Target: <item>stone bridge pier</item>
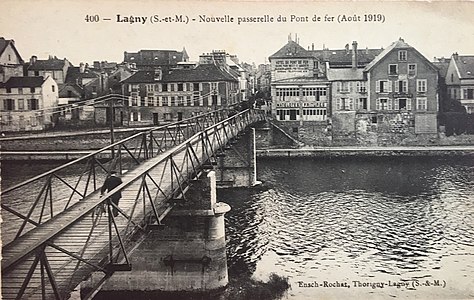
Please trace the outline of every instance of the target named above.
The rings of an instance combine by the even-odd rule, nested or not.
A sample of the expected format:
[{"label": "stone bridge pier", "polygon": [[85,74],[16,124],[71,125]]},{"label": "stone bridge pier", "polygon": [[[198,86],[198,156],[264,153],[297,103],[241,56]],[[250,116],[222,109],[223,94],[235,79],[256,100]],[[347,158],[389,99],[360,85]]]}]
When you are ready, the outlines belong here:
[{"label": "stone bridge pier", "polygon": [[[154,225],[148,226],[147,233],[128,255],[133,269],[126,272],[116,272],[105,283],[93,299],[118,299],[151,298],[161,296],[166,298],[179,299],[180,293],[208,293],[225,288],[228,283],[224,214],[230,210],[230,206],[225,203],[217,202],[216,195],[216,171],[209,171],[202,174],[200,178],[192,182],[189,189],[182,199],[175,199],[176,207],[161,221],[162,225]],[[81,285],[81,294],[98,282],[94,275]]]}]

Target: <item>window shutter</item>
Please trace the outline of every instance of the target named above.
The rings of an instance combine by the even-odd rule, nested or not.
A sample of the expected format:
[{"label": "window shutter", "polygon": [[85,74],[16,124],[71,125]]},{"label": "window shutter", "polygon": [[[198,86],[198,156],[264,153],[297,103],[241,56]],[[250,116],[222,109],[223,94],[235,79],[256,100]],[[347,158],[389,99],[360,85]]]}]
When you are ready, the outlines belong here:
[{"label": "window shutter", "polygon": [[376,99],[376,110],[380,110],[380,99]]},{"label": "window shutter", "polygon": [[395,81],[395,92],[399,92],[399,89],[400,81]]},{"label": "window shutter", "polygon": [[394,99],[393,102],[394,108],[392,109],[396,110],[399,110],[399,99]]},{"label": "window shutter", "polygon": [[408,98],[407,101],[406,109],[408,110],[412,110],[412,99],[410,98]]},{"label": "window shutter", "polygon": [[336,110],[340,110],[341,108],[341,99],[337,98],[336,101]]},{"label": "window shutter", "polygon": [[388,110],[392,110],[392,99],[388,99],[387,103],[388,102],[387,108]]},{"label": "window shutter", "polygon": [[380,80],[377,80],[376,83],[376,92],[379,93],[380,91]]},{"label": "window shutter", "polygon": [[467,94],[467,89],[462,89],[463,92],[461,94],[461,99],[468,99]]},{"label": "window shutter", "polygon": [[336,84],[337,88],[337,92],[340,92],[341,91],[341,87],[342,83],[341,82],[337,82],[337,86]]},{"label": "window shutter", "polygon": [[388,82],[388,92],[392,92],[392,87],[393,83],[390,79]]},{"label": "window shutter", "polygon": [[352,82],[349,81],[347,84],[348,84],[348,88],[349,92],[352,92],[353,86],[352,87]]}]

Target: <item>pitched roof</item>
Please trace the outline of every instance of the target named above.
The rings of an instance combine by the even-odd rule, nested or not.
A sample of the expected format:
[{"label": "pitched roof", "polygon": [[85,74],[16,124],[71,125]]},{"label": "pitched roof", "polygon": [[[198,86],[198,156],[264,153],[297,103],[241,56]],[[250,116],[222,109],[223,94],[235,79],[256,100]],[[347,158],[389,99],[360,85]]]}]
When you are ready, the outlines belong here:
[{"label": "pitched roof", "polygon": [[51,59],[43,60],[36,60],[33,64],[31,63],[28,64],[28,70],[39,70],[37,71],[46,70],[62,70],[66,62],[66,59],[50,58]]},{"label": "pitched roof", "polygon": [[269,57],[270,59],[275,58],[307,58],[312,57],[311,53],[305,49],[297,43],[291,40],[288,43],[275,53]]},{"label": "pitched roof", "polygon": [[[220,67],[213,64],[202,64],[193,69],[178,69],[167,71],[163,71],[161,80],[157,82],[191,82],[214,81],[236,81],[237,79]],[[134,74],[123,81],[123,83],[153,83],[158,81],[154,80],[155,71],[139,71]]]},{"label": "pitched roof", "polygon": [[137,64],[137,66],[141,65],[160,66],[175,65],[179,62],[184,61],[183,58],[188,55],[183,48],[184,52],[180,52],[175,50],[141,50],[135,53],[129,52],[124,52],[124,62],[133,63]]},{"label": "pitched roof", "polygon": [[26,87],[41,87],[45,80],[42,76],[33,76],[29,77],[10,77],[8,81],[4,83],[1,87],[9,88]]},{"label": "pitched roof", "polygon": [[332,81],[341,80],[339,81],[350,80],[363,80],[364,78],[363,73],[363,69],[343,68],[338,68],[334,69],[328,69],[327,72],[327,76],[328,80]]},{"label": "pitched roof", "polygon": [[[314,57],[320,60],[325,62],[329,62],[330,65],[335,66],[352,65],[352,50],[340,49],[334,50],[326,49],[323,50],[313,50],[309,51]],[[358,66],[365,66],[375,59],[375,57],[381,53],[384,49],[357,49],[357,56]]]},{"label": "pitched roof", "polygon": [[100,75],[98,75],[96,73],[89,71],[82,73],[80,73],[80,67],[69,67],[67,72],[65,82],[68,83],[77,83],[78,78],[79,79],[86,78],[96,78]]},{"label": "pitched roof", "polygon": [[462,55],[464,56],[458,55],[457,58],[453,56],[453,58],[459,71],[460,78],[463,79],[467,78],[470,79],[474,78],[474,56],[472,56]]},{"label": "pitched roof", "polygon": [[369,71],[371,69],[381,61],[382,61],[385,56],[395,49],[411,49],[416,53],[418,54],[420,58],[424,60],[428,66],[430,66],[433,70],[438,71],[435,66],[413,47],[408,44],[402,39],[400,37],[400,39],[394,42],[380,53],[376,58],[365,67],[365,71]]},{"label": "pitched roof", "polygon": [[5,50],[8,46],[8,45],[12,45],[11,46],[16,54],[19,58],[20,61],[23,62],[23,60],[21,57],[14,44],[14,41],[12,40],[7,40],[3,37],[0,37],[0,55],[2,55]]}]

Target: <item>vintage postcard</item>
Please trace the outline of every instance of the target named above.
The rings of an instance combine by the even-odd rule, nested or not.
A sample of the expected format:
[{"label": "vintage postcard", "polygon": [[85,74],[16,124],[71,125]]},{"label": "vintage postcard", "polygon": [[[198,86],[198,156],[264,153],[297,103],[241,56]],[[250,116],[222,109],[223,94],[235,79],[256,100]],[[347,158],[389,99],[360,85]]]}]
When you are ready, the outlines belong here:
[{"label": "vintage postcard", "polygon": [[474,253],[474,1],[167,1],[3,0],[0,21],[0,139],[2,223],[2,299],[239,299],[474,299]]}]

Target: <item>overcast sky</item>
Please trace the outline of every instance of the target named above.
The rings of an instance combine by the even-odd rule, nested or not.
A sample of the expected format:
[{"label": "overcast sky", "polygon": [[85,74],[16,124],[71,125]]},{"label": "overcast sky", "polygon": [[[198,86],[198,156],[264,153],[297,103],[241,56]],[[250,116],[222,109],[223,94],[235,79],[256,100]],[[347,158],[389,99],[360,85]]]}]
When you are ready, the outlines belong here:
[{"label": "overcast sky", "polygon": [[[197,60],[200,54],[215,49],[223,49],[238,56],[241,61],[259,64],[285,44],[290,33],[297,33],[302,46],[306,48],[314,43],[316,49],[321,49],[324,45],[331,49],[340,49],[356,40],[360,48],[376,48],[385,47],[400,37],[416,48],[430,60],[434,57],[449,56],[454,52],[474,55],[474,2],[340,2],[336,3],[320,2],[231,2],[203,1],[199,2],[181,1],[129,1],[107,0],[99,1],[1,0],[0,36],[15,40],[16,46],[25,61],[35,54],[41,60],[52,54],[60,58],[66,57],[74,64],[102,60],[122,62],[124,51],[133,52],[143,49],[173,49],[180,50],[185,47],[192,60]],[[311,22],[312,16],[337,16],[344,14],[348,16],[370,14],[383,14],[385,23],[351,22],[347,23],[329,22]],[[154,15],[161,17],[178,15],[197,19],[187,24],[171,23],[150,23],[149,19]],[[275,17],[274,23],[248,23],[237,25],[237,17],[267,15]],[[199,15],[214,16],[234,16],[234,23],[199,23]],[[147,16],[146,24],[116,23],[118,13],[122,16]],[[306,23],[289,22],[292,14],[309,18],[310,22]],[[85,22],[86,15],[99,15],[101,20],[97,23]],[[278,15],[287,16],[287,22],[276,22]],[[103,22],[102,18],[112,18]]]}]

